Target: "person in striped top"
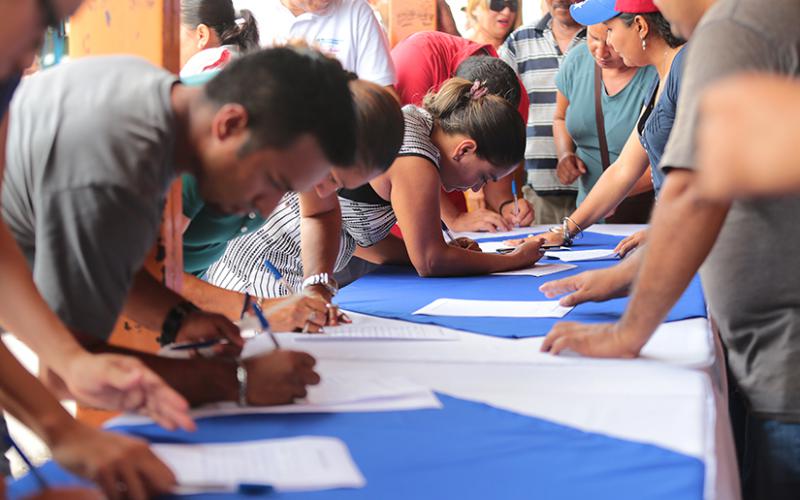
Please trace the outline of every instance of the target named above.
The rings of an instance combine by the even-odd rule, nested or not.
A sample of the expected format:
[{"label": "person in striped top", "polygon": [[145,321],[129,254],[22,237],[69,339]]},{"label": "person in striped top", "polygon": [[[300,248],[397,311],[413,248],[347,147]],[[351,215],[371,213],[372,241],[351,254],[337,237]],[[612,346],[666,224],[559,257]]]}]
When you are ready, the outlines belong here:
[{"label": "person in striped top", "polygon": [[549,224],[558,223],[575,209],[577,186],[561,184],[556,174],[559,161],[553,136],[553,119],[556,109],[557,88],[555,79],[565,55],[573,48],[586,41],[586,30],[572,18],[569,8],[578,0],[546,0],[549,11],[542,19],[531,25],[524,26],[514,31],[500,49],[499,54],[519,75],[528,93],[530,109],[527,127],[527,145],[525,155],[525,164],[527,172],[527,185],[523,190],[525,197],[533,204],[535,213],[535,224]]},{"label": "person in striped top", "polygon": [[[438,192],[442,185],[449,191],[479,189],[487,182],[509,175],[524,155],[524,125],[518,113],[507,100],[489,93],[482,83],[453,78],[442,85],[439,91],[428,95],[422,107],[410,105],[404,107],[405,135],[397,158],[387,172],[356,189],[339,189],[338,200],[341,210],[341,231],[332,223],[318,229],[327,233],[325,252],[331,264],[329,273],[343,268],[354,254],[374,263],[411,263],[421,276],[438,276],[479,274],[515,269],[531,265],[540,258],[539,241],[528,242],[510,254],[485,254],[447,243],[442,234]],[[208,270],[208,279],[215,285],[263,296],[282,295],[286,293],[262,264],[267,259],[278,267],[294,289],[310,271],[303,268],[320,257],[307,254],[299,229],[301,214],[297,199],[288,195],[261,229],[230,242],[224,256]],[[396,222],[402,227],[404,237],[402,241],[388,234]]]}]

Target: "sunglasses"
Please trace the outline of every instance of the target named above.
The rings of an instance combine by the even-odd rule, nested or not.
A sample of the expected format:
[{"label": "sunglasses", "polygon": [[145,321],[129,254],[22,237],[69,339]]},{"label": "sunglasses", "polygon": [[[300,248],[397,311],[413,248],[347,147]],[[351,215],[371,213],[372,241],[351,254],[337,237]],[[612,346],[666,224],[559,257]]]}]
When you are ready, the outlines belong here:
[{"label": "sunglasses", "polygon": [[518,0],[489,0],[489,9],[496,12],[501,12],[506,6],[513,12],[517,12],[518,8]]},{"label": "sunglasses", "polygon": [[50,28],[59,29],[62,21],[57,12],[53,4],[52,0],[39,0],[39,3],[41,11],[42,22],[45,27]]}]

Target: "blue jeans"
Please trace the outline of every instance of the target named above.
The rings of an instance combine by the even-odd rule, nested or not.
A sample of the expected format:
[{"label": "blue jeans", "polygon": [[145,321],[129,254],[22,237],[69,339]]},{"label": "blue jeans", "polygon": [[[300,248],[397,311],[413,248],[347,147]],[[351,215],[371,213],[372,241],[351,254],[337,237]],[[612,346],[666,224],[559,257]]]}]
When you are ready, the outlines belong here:
[{"label": "blue jeans", "polygon": [[748,410],[742,394],[733,388],[730,399],[731,416],[739,461],[743,500],[797,500],[800,496],[800,423],[791,423],[757,417]]}]

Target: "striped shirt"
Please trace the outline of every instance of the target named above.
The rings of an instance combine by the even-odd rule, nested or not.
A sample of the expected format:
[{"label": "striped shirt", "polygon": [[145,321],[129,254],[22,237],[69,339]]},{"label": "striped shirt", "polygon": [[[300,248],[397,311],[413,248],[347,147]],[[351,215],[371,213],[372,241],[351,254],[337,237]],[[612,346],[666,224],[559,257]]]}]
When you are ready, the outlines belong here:
[{"label": "striped shirt", "polygon": [[[296,291],[301,287],[304,275],[302,264],[300,230],[301,220],[299,194],[288,192],[260,229],[230,241],[222,258],[209,268],[206,279],[214,285],[240,292],[247,292],[260,297],[276,297],[288,294],[265,268],[264,263],[267,259],[278,269]],[[342,218],[342,232],[334,272],[341,271],[351,259],[357,246],[369,247],[386,238],[397,220],[390,202],[381,197],[367,184],[354,190],[340,190],[338,196]],[[416,156],[429,160],[433,167],[439,168],[440,153],[431,140],[434,119],[424,109],[411,105],[403,107],[405,122],[404,142],[397,156]]]},{"label": "striped shirt", "polygon": [[[577,184],[565,185],[560,183],[556,175],[557,157],[553,134],[553,119],[556,108],[557,87],[555,81],[561,62],[565,56],[561,51],[552,30],[551,16],[547,14],[537,24],[520,27],[510,35],[499,51],[500,57],[514,69],[520,77],[528,93],[530,107],[527,128],[527,143],[525,157],[529,183],[537,193],[545,193],[554,194],[559,192],[572,193],[577,191]],[[586,40],[586,31],[584,29],[577,33],[567,49],[569,50]]]}]

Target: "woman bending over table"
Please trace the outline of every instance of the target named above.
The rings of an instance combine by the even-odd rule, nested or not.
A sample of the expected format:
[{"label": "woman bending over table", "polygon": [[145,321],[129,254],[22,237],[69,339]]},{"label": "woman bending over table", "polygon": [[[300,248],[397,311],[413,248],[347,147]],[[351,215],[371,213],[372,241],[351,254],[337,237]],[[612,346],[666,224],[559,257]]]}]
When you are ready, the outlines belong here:
[{"label": "woman bending over table", "polygon": [[[442,232],[438,193],[442,186],[447,190],[477,190],[490,180],[496,180],[510,173],[523,157],[525,146],[525,127],[519,114],[505,99],[488,93],[483,83],[454,78],[444,83],[438,92],[427,96],[422,107],[410,105],[403,108],[405,131],[402,147],[393,164],[387,171],[357,189],[338,189],[338,201],[341,211],[341,230],[333,224],[315,228],[330,235],[323,240],[331,243],[315,249],[315,255],[309,255],[304,244],[301,262],[300,231],[295,229],[302,217],[296,195],[288,195],[261,229],[231,242],[222,258],[209,269],[208,280],[219,286],[266,296],[289,294],[263,266],[266,259],[278,267],[294,289],[318,284],[321,276],[310,276],[306,267],[324,260],[335,264],[328,268],[325,284],[335,293],[336,283],[329,277],[333,272],[343,269],[355,253],[374,263],[411,263],[421,276],[449,276],[481,274],[516,269],[533,265],[540,257],[540,241],[529,241],[507,255],[486,254],[463,247],[475,247],[474,242],[457,241],[448,243]],[[402,241],[388,234],[396,222],[402,227],[404,237]]]}]

